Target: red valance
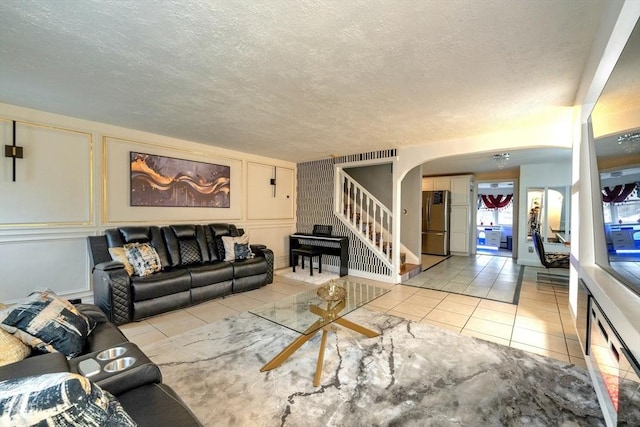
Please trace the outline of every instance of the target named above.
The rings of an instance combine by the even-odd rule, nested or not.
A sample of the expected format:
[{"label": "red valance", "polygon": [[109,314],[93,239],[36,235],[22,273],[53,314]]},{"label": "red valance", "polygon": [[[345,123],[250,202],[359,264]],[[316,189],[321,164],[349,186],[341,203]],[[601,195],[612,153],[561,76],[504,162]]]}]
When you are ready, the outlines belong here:
[{"label": "red valance", "polygon": [[509,194],[505,196],[500,194],[496,196],[490,195],[481,195],[482,200],[485,206],[489,209],[500,209],[506,207],[512,201],[513,194]]},{"label": "red valance", "polygon": [[634,183],[629,183],[624,185],[617,185],[612,189],[609,187],[605,187],[602,191],[603,202],[608,203],[621,203],[625,201],[633,191],[637,185]]}]

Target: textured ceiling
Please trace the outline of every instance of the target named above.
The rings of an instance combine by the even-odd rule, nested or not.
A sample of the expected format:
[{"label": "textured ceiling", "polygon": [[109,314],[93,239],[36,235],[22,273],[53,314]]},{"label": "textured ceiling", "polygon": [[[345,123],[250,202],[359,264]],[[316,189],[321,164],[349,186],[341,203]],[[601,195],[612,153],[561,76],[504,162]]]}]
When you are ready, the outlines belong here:
[{"label": "textured ceiling", "polygon": [[7,103],[297,162],[321,159],[333,154],[342,155],[455,139],[537,124],[560,107],[571,106],[606,0],[568,0],[546,1],[516,0],[330,0],[308,1],[260,0],[170,0],[157,1],[39,0],[3,0],[0,4],[0,101]]}]

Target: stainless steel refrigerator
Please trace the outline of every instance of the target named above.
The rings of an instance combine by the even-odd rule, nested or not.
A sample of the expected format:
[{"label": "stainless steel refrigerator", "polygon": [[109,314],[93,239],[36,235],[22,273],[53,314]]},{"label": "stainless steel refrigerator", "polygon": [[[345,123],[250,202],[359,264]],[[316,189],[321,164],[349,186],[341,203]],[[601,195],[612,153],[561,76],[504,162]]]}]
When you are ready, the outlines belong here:
[{"label": "stainless steel refrigerator", "polygon": [[449,228],[450,206],[450,191],[424,191],[423,196],[422,219],[422,253],[436,255],[449,255]]}]

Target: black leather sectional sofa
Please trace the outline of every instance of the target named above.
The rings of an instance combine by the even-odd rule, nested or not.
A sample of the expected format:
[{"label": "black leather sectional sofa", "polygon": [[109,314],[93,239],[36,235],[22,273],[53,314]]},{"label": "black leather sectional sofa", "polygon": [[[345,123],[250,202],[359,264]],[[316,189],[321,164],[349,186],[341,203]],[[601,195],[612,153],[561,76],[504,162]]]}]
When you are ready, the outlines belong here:
[{"label": "black leather sectional sofa", "polygon": [[[89,304],[77,304],[76,308],[95,323],[95,327],[88,336],[82,354],[68,360],[62,353],[35,354],[23,360],[0,367],[0,381],[57,373],[70,373],[84,375],[102,389],[114,395],[128,415],[140,426],[151,426],[155,427],[166,426],[202,426],[202,424],[171,387],[162,383],[162,376],[159,368],[144,355],[137,346],[129,341],[116,326],[112,324],[97,306]],[[81,370],[81,363],[87,359],[99,360],[96,356],[105,350],[121,347],[127,350],[122,356],[134,357],[135,361],[131,366],[121,372],[107,373],[105,369],[95,375],[87,374]],[[73,400],[74,396],[70,395],[69,399]],[[104,360],[103,365],[109,362]]]},{"label": "black leather sectional sofa", "polygon": [[[225,249],[222,236],[241,236],[244,232],[232,224],[217,223],[212,224],[185,224],[162,226],[132,226],[109,229],[101,236],[89,236],[89,245],[93,269],[93,281],[94,303],[102,309],[110,321],[118,325],[227,295],[258,288],[273,282],[274,253],[263,245],[250,244],[254,257],[248,259],[225,261]],[[123,247],[126,243],[149,243],[157,251],[162,270],[143,277],[127,274],[122,263],[112,260],[109,248]]]}]

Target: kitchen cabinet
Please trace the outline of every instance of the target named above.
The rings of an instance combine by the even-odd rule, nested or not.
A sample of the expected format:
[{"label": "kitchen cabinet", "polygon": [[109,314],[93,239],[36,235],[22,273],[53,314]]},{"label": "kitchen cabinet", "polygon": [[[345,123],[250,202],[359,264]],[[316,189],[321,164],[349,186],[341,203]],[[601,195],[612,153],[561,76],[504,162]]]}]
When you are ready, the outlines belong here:
[{"label": "kitchen cabinet", "polygon": [[445,190],[450,191],[451,188],[450,183],[450,177],[436,177],[434,178],[422,178],[422,191],[441,191]]},{"label": "kitchen cabinet", "polygon": [[469,175],[463,176],[458,176],[450,178],[451,195],[451,199],[452,205],[470,205],[470,198],[472,189],[473,181],[473,176]]},{"label": "kitchen cabinet", "polygon": [[422,181],[422,191],[434,191],[434,187],[435,181],[433,178],[423,178]]},{"label": "kitchen cabinet", "polygon": [[443,177],[445,178],[436,177],[438,178],[434,178],[434,189],[435,191],[444,190],[450,191],[450,178],[448,177]]},{"label": "kitchen cabinet", "polygon": [[457,253],[469,253],[470,227],[470,206],[459,206],[451,206],[450,221],[450,251]]},{"label": "kitchen cabinet", "polygon": [[615,250],[631,250],[635,249],[635,243],[633,239],[633,229],[628,230],[622,229],[624,230],[611,231],[610,235],[614,251]]},{"label": "kitchen cabinet", "polygon": [[454,233],[452,232],[450,236],[450,251],[453,253],[465,253],[465,254],[469,252],[468,237],[466,233]]},{"label": "kitchen cabinet", "polygon": [[478,227],[478,243],[484,246],[493,247],[499,248],[501,243],[501,231],[500,227]]}]

